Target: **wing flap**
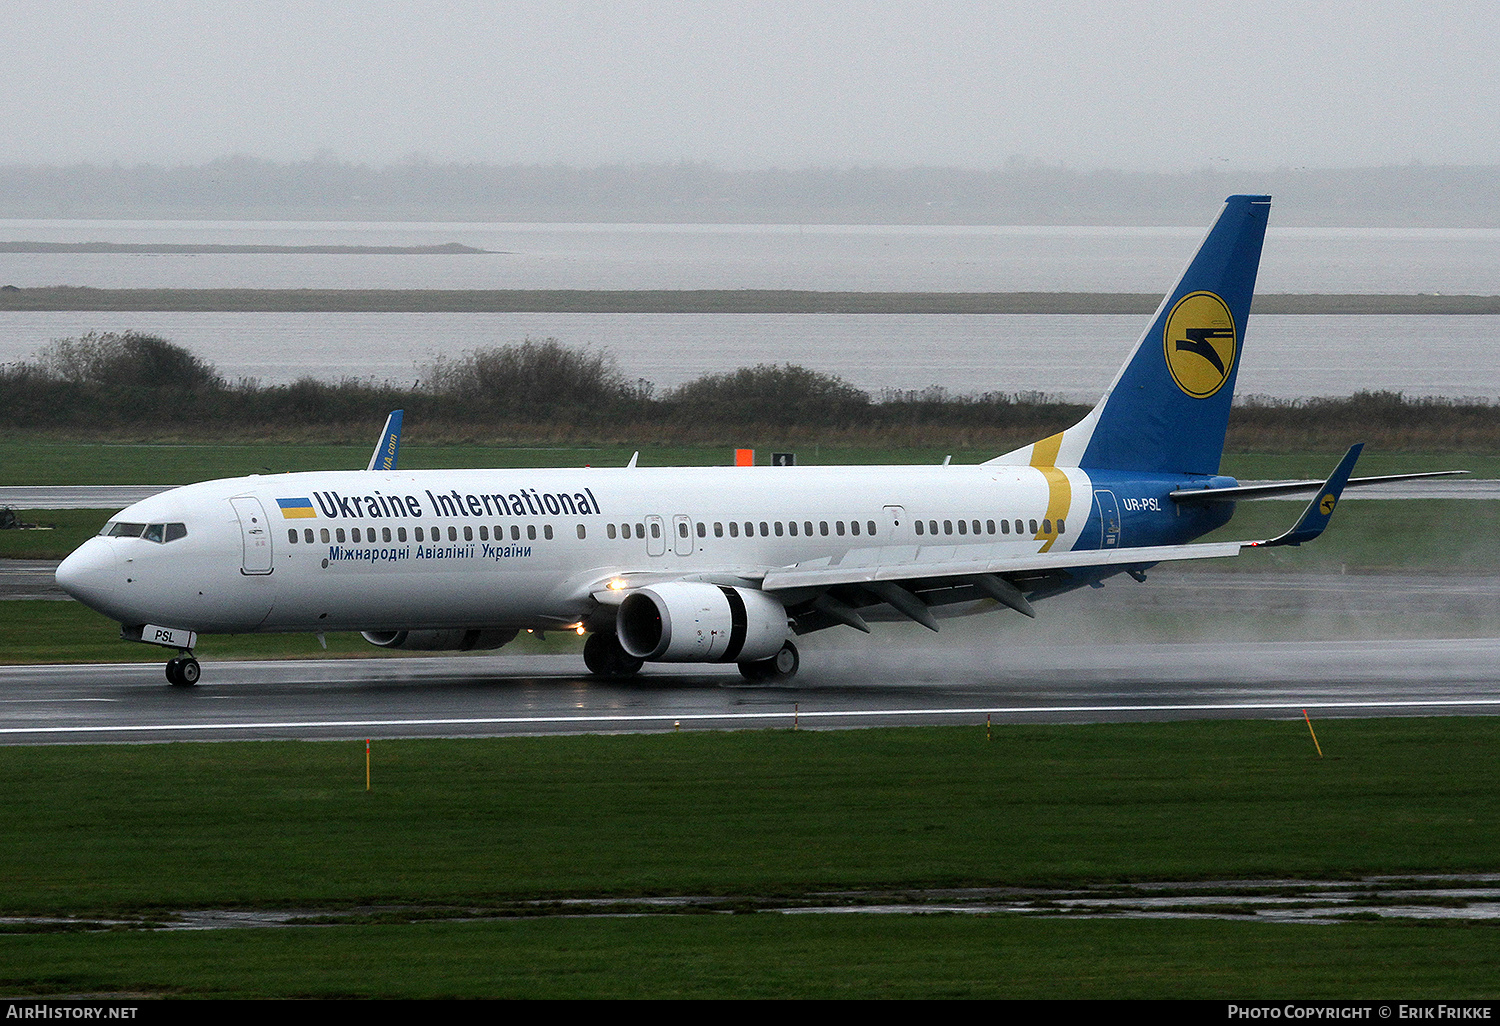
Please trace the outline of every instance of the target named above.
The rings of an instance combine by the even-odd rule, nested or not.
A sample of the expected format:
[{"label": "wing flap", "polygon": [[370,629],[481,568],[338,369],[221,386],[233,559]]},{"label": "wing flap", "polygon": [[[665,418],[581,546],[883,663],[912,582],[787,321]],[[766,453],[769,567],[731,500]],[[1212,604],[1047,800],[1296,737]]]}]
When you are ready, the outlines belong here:
[{"label": "wing flap", "polygon": [[1179,560],[1236,556],[1249,542],[1227,542],[1028,554],[986,559],[969,559],[924,563],[919,561],[890,565],[863,563],[858,565],[808,566],[795,565],[767,572],[760,586],[766,591],[830,587],[834,585],[908,581],[971,576],[978,574],[1006,574],[1090,567],[1129,566]]}]

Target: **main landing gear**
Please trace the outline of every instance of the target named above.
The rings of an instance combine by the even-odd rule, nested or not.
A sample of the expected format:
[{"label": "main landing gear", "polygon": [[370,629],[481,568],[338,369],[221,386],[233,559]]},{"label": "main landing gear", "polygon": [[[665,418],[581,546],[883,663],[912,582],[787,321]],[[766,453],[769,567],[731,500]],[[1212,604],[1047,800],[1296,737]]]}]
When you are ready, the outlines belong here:
[{"label": "main landing gear", "polygon": [[630,656],[622,647],[616,635],[611,631],[599,631],[589,635],[584,646],[584,660],[589,671],[594,675],[610,678],[628,677],[637,673],[643,665],[643,660]]},{"label": "main landing gear", "polygon": [[[589,634],[584,647],[584,660],[589,671],[596,676],[611,678],[629,677],[640,671],[644,661],[625,652],[616,635],[611,632],[601,631]],[[776,683],[788,681],[797,673],[800,663],[799,650],[788,640],[774,657],[765,660],[743,661],[737,664],[741,673],[747,680],[758,683]]]},{"label": "main landing gear", "polygon": [[169,660],[165,669],[166,678],[171,685],[181,687],[189,687],[195,685],[199,681],[201,674],[201,668],[199,662],[189,652],[183,655]]},{"label": "main landing gear", "polygon": [[764,660],[739,662],[738,668],[747,681],[759,683],[778,683],[788,681],[796,674],[800,664],[799,650],[788,640],[775,656]]}]

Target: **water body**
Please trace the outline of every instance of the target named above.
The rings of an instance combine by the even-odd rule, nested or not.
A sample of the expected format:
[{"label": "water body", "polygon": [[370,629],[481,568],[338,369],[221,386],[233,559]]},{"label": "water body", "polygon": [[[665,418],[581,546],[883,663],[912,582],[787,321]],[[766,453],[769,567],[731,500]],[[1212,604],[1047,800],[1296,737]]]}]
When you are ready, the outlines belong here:
[{"label": "water body", "polygon": [[[261,246],[431,246],[454,242],[491,252],[482,254],[92,253],[0,254],[0,283],[22,286],[315,288],[778,289],[881,291],[1159,292],[1173,280],[1205,231],[1205,226],[1172,228],[929,226],[634,225],[0,220],[0,241]],[[304,376],[410,382],[435,357],[533,337],[607,349],[625,373],[667,388],[707,373],[760,363],[796,363],[837,375],[870,392],[939,386],[956,393],[1037,391],[1083,401],[1097,397],[1145,326],[1146,317],[1074,315],[380,314],[7,312],[0,315],[0,363],[26,359],[51,339],[127,329],[161,334],[213,362],[224,376],[281,384]],[[1413,395],[1500,398],[1500,318],[1489,316],[1262,316],[1251,321],[1238,392],[1289,398],[1385,389]],[[1500,230],[1273,228],[1267,240],[1258,287],[1262,292],[1500,294]]]},{"label": "water body", "polygon": [[[245,288],[786,289],[841,291],[1015,291],[1160,292],[1170,283],[1200,241],[1214,212],[1206,210],[1203,225],[1185,227],[710,225],[667,225],[0,220],[0,241],[261,246],[431,246],[454,242],[491,252],[465,255],[275,254],[0,254],[0,283],[28,287],[72,285],[106,288]],[[1273,215],[1258,283],[1262,292],[1500,294],[1500,229],[1353,229],[1277,227]]]},{"label": "water body", "polygon": [[[254,378],[269,385],[307,377],[332,380],[348,377],[411,384],[422,366],[441,356],[456,357],[479,347],[553,337],[571,346],[605,348],[625,374],[668,388],[708,373],[763,363],[795,363],[841,377],[870,392],[940,386],[954,393],[1035,391],[1090,402],[1106,387],[1149,319],[1138,315],[989,315],[394,313],[194,313],[2,312],[0,316],[0,363],[26,359],[49,340],[93,331],[132,330],[160,334],[210,360],[227,379]],[[1252,318],[1243,352],[1237,392],[1287,398],[1348,395],[1360,390],[1391,390],[1417,395],[1500,399],[1500,316],[1369,316],[1265,315]]]}]

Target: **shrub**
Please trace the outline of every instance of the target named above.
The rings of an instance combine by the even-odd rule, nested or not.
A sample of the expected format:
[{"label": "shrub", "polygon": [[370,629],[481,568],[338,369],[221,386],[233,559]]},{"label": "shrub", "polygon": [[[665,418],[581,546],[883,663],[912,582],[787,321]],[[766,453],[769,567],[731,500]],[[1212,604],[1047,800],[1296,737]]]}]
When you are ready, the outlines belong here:
[{"label": "shrub", "polygon": [[674,418],[711,423],[730,422],[744,424],[768,423],[822,426],[837,426],[869,418],[871,396],[837,377],[789,364],[780,366],[764,364],[723,373],[707,374],[672,391],[662,400],[667,413]]}]

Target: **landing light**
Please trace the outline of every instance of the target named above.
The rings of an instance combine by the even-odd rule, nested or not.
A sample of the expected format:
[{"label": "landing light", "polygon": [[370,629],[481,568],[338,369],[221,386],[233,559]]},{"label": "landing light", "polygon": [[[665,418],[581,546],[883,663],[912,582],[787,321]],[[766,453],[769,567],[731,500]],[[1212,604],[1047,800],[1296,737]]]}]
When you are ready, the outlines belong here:
[{"label": "landing light", "polygon": [[606,589],[616,591],[623,590],[626,586],[626,582],[622,579],[616,578],[611,580],[606,585]]}]

